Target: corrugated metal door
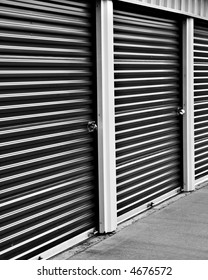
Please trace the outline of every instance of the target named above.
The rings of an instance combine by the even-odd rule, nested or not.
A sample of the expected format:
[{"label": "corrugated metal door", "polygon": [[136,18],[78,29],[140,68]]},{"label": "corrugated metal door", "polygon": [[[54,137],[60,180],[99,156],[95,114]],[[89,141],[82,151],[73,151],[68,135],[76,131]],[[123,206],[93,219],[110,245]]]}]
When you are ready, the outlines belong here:
[{"label": "corrugated metal door", "polygon": [[181,76],[180,34],[180,26],[175,19],[166,18],[162,15],[154,16],[141,11],[141,7],[114,4],[114,8],[115,78],[115,101],[116,123],[116,150],[118,215],[120,221],[125,219],[141,211],[141,206],[150,207],[156,202],[172,195],[182,186],[182,159],[181,122],[182,118],[178,115],[177,111],[181,104]]},{"label": "corrugated metal door", "polygon": [[195,27],[194,34],[194,89],[195,111],[195,171],[195,178],[198,179],[208,175],[208,27],[201,24],[197,23]]},{"label": "corrugated metal door", "polygon": [[6,259],[14,258],[19,259],[27,259],[40,253],[96,226],[96,210],[95,203],[97,181],[95,167],[96,163],[95,136],[87,131],[87,122],[94,120],[94,105],[95,101],[93,79],[93,37],[94,29],[92,8],[87,0],[75,1],[42,1],[30,0],[14,1],[2,0],[0,8],[0,30],[1,44],[0,67],[1,81],[0,85],[1,111],[1,179],[1,249],[1,258]]}]

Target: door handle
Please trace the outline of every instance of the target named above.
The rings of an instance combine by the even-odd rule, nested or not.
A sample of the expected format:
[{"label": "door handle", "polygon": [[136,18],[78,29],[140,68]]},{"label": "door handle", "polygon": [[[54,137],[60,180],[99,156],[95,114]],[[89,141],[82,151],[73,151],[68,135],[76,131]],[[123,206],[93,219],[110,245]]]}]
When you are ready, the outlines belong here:
[{"label": "door handle", "polygon": [[180,107],[177,109],[177,114],[183,116],[185,113],[185,109],[184,109]]},{"label": "door handle", "polygon": [[97,123],[96,125],[95,121],[89,121],[87,125],[88,132],[93,133],[91,132],[97,131]]}]

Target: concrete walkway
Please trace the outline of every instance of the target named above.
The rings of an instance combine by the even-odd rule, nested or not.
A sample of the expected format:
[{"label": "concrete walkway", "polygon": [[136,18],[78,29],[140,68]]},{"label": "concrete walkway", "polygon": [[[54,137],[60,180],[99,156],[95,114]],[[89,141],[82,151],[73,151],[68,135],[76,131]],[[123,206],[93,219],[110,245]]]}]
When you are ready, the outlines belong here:
[{"label": "concrete walkway", "polygon": [[208,260],[208,185],[192,193],[180,195],[153,209],[148,211],[144,214],[139,216],[136,221],[134,220],[121,226],[116,234],[100,240],[95,238],[95,242],[90,244],[80,252],[70,255],[71,250],[65,252],[53,259],[92,260],[150,260],[183,260],[181,259],[189,260],[193,259],[198,260]]}]

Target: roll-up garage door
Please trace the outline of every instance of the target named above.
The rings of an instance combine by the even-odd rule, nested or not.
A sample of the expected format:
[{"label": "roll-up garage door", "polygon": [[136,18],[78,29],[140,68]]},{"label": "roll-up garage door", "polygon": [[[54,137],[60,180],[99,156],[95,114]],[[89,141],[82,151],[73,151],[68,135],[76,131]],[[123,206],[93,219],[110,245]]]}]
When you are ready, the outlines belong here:
[{"label": "roll-up garage door", "polygon": [[195,114],[195,169],[195,178],[198,179],[202,178],[208,175],[208,28],[199,23],[195,24],[194,37],[194,92]]},{"label": "roll-up garage door", "polygon": [[117,205],[119,221],[126,219],[149,207],[177,193],[182,185],[182,155],[181,126],[182,118],[179,113],[181,103],[180,52],[180,26],[175,19],[166,18],[162,15],[155,16],[146,11],[141,12],[141,8],[127,6],[116,3],[114,9],[115,88],[116,137],[117,196]]},{"label": "roll-up garage door", "polygon": [[0,36],[1,40],[0,49],[0,67],[1,81],[0,85],[1,111],[1,165],[0,169],[1,199],[1,259],[26,259],[37,256],[43,252],[95,227],[96,223],[96,171],[94,167],[96,164],[95,135],[87,131],[87,122],[94,120],[94,105],[95,101],[93,79],[93,22],[92,8],[88,2],[83,0],[76,1],[56,0],[46,1],[26,0],[16,1],[2,0],[0,7]]}]

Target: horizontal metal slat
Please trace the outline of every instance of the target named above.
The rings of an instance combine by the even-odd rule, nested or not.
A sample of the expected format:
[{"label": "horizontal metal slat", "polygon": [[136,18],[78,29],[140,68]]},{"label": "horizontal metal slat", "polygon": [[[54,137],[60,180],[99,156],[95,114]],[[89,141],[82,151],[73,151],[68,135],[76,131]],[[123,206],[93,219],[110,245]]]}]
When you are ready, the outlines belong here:
[{"label": "horizontal metal slat", "polygon": [[14,123],[20,120],[26,120],[30,119],[34,121],[32,122],[37,122],[36,118],[40,118],[45,117],[44,122],[49,121],[55,117],[59,117],[59,119],[62,119],[67,117],[67,115],[73,117],[71,116],[76,116],[80,115],[81,116],[85,115],[87,120],[89,119],[89,113],[92,113],[89,111],[87,112],[86,108],[81,109],[69,110],[59,110],[61,111],[42,113],[43,112],[31,114],[27,115],[27,114],[18,116],[17,114],[14,116],[2,118],[2,122],[14,122]]},{"label": "horizontal metal slat", "polygon": [[[18,259],[23,260],[26,258],[35,260],[39,257],[42,251],[41,251],[43,246],[45,251],[51,250],[51,246],[54,247],[58,246],[60,241],[64,243],[65,242],[72,238],[73,241],[73,235],[74,236],[80,236],[84,231],[85,237],[86,238],[87,238],[87,234],[92,233],[93,233],[95,229],[92,224],[92,218],[90,222],[87,220],[83,218],[80,222],[79,225],[76,225],[76,228],[68,228],[67,232],[65,229],[61,233],[59,229],[59,237],[55,236],[56,235],[49,236],[49,238],[42,235],[39,235],[40,239],[43,236],[42,241],[42,248],[39,244],[37,247],[37,243],[35,239],[30,240],[30,244],[33,249],[28,249],[28,244],[24,245],[26,253],[24,251],[23,253],[19,252],[19,255],[11,259]],[[34,250],[36,250],[37,254],[38,255],[34,256]],[[52,231],[49,231],[49,235],[50,233]]]},{"label": "horizontal metal slat", "polygon": [[126,87],[120,87],[116,88],[116,92],[115,90],[116,95],[123,91],[125,91],[129,92],[130,90],[133,91],[143,90],[144,91],[150,91],[152,92],[153,90],[157,92],[158,91],[160,92],[166,90],[175,90],[178,86],[177,84],[171,83],[163,84],[163,83],[152,85],[147,83],[147,85],[142,85],[134,86],[134,85]]},{"label": "horizontal metal slat", "polygon": [[[131,175],[134,174],[138,174],[143,175],[141,174],[146,173],[146,170],[151,170],[153,166],[157,165],[158,168],[160,165],[164,165],[164,162],[178,158],[177,149],[172,148],[172,151],[170,147],[169,149],[169,154],[166,153],[166,158],[161,158],[163,157],[159,155],[161,154],[165,154],[164,150],[163,149],[158,151],[151,154],[150,152],[149,156],[148,161],[140,158],[141,159],[136,160],[132,163],[133,162],[128,162],[121,165],[117,167],[117,177],[118,181],[123,179],[121,178],[127,178],[136,177]],[[177,143],[173,141],[172,143],[167,143],[170,144],[174,144],[176,145]],[[171,153],[175,153],[175,155],[168,155],[171,154]],[[166,147],[163,148],[166,149]],[[159,149],[161,148],[160,146]]]},{"label": "horizontal metal slat", "polygon": [[[116,57],[122,59],[122,58],[131,59],[143,59],[145,60],[149,58],[149,54],[144,52],[145,53],[140,53],[124,52],[115,52]],[[151,56],[152,59],[171,59],[169,60],[176,58],[177,56],[175,54],[171,53],[166,54],[160,53],[152,53]]]},{"label": "horizontal metal slat", "polygon": [[[78,202],[83,202],[86,198],[88,199],[92,199],[93,197],[91,192],[91,195],[85,195],[90,191],[92,191],[92,189],[89,185],[85,185],[87,186],[79,187],[76,191],[70,191],[66,192],[61,195],[50,197],[50,199],[41,200],[39,201],[35,204],[31,204],[30,206],[19,209],[14,209],[10,214],[11,215],[3,215],[2,219],[2,231],[11,230],[11,228],[15,227],[20,225],[26,221],[30,221],[35,218],[43,216],[48,213],[51,212],[51,213],[56,211],[63,208],[64,210],[66,206],[69,210],[69,206],[72,208],[73,204],[77,205]],[[47,204],[50,204],[50,208],[41,208],[41,211],[37,209]],[[8,219],[12,219],[12,223],[8,224],[6,223]],[[30,212],[30,217],[26,214],[29,210]],[[80,196],[81,193],[85,193],[86,194],[82,196]],[[72,196],[72,199],[70,199],[70,196]],[[3,225],[4,223],[5,225],[4,227]]]},{"label": "horizontal metal slat", "polygon": [[[168,48],[170,48],[174,49],[173,46],[173,45],[177,45],[177,41],[172,39],[173,38],[167,38],[163,37],[157,38],[159,37],[154,37],[148,38],[150,37],[145,37],[144,35],[140,34],[140,37],[133,35],[135,34],[128,33],[128,35],[124,33],[122,34],[115,34],[114,39],[115,37],[116,46],[120,44],[118,43],[122,43],[131,42],[131,44],[135,44],[141,42],[140,38],[141,39],[142,39],[144,43],[142,44],[153,43],[151,44],[159,48],[161,47],[162,49],[162,44],[166,44]],[[149,47],[151,47],[150,45]]]},{"label": "horizontal metal slat", "polygon": [[[167,141],[167,138],[164,139],[166,139],[166,143],[164,140],[160,142],[159,141],[155,141],[152,143],[148,145],[144,145],[143,147],[137,146],[132,149],[124,149],[126,150],[122,153],[118,153],[117,151],[117,166],[118,164],[117,172],[119,175],[119,168],[124,166],[124,167],[130,163],[130,165],[136,165],[138,158],[144,157],[148,155],[150,159],[152,156],[150,155],[154,155],[156,157],[160,152],[162,155],[163,151],[163,150],[170,149],[179,142],[175,140],[175,139],[171,141]],[[133,169],[134,167],[132,166],[131,168]]]},{"label": "horizontal metal slat", "polygon": [[[90,72],[85,70],[51,70],[47,69],[49,70],[9,70],[1,71],[0,69],[0,74],[2,77],[6,76],[10,78],[13,77],[30,76],[34,76],[35,74],[36,78],[38,76],[50,75],[50,78],[53,74],[54,76],[61,75],[62,77],[66,75],[75,76],[77,75],[82,76],[89,76],[90,74]],[[2,99],[2,94],[1,97]],[[51,93],[53,93],[52,91]]]},{"label": "horizontal metal slat", "polygon": [[18,167],[31,164],[40,163],[41,161],[45,161],[48,160],[52,161],[52,159],[56,159],[58,162],[58,158],[61,157],[63,157],[71,155],[78,153],[78,154],[82,154],[87,151],[89,152],[91,150],[88,148],[81,148],[77,149],[73,149],[72,151],[68,151],[68,150],[63,152],[50,154],[46,156],[38,157],[32,159],[21,161],[17,160],[19,161],[16,163],[8,164],[1,167],[0,166],[0,171],[7,170],[15,168],[20,168]]},{"label": "horizontal metal slat", "polygon": [[[1,4],[7,5],[10,7],[20,8],[24,10],[25,10],[25,8],[30,10],[31,12],[32,10],[44,12],[46,11],[49,12],[54,12],[56,15],[61,14],[69,15],[73,15],[77,17],[89,17],[90,14],[86,12],[86,8],[90,7],[89,6],[89,4],[84,7],[84,9],[79,9],[75,7],[73,7],[75,2],[72,1],[72,5],[69,6],[69,2],[68,5],[55,5],[55,7],[52,7],[51,4],[52,3],[44,2],[41,3],[45,3],[45,5],[40,5],[41,2],[40,1],[30,1],[28,4],[28,1],[17,2],[6,0],[1,0]],[[57,8],[58,6],[58,10]]]},{"label": "horizontal metal slat", "polygon": [[141,145],[139,144],[140,142],[142,146],[143,143],[146,143],[146,141],[152,141],[154,142],[153,138],[153,134],[156,138],[157,139],[166,139],[166,137],[169,138],[170,136],[173,137],[173,135],[179,135],[179,130],[177,126],[170,126],[172,127],[168,127],[165,129],[157,130],[157,132],[153,131],[147,132],[149,133],[140,133],[137,135],[130,137],[121,138],[120,140],[116,140],[116,149],[119,156],[120,152],[121,152],[122,155],[122,150],[128,149],[128,147],[136,147]]},{"label": "horizontal metal slat", "polygon": [[118,129],[123,126],[128,125],[126,126],[133,124],[137,122],[142,122],[143,125],[145,123],[143,122],[148,122],[148,124],[149,124],[156,119],[155,123],[156,122],[160,120],[163,120],[163,118],[168,119],[168,118],[176,116],[175,108],[172,106],[168,106],[170,107],[162,107],[159,111],[157,107],[153,110],[146,110],[134,111],[125,113],[121,113],[116,115],[116,127],[117,131],[121,129]]},{"label": "horizontal metal slat", "polygon": [[119,10],[119,7],[118,9],[114,9],[114,20],[118,20],[126,25],[129,23],[136,25],[142,26],[144,25],[150,27],[154,26],[158,26],[165,29],[171,28],[172,29],[176,29],[176,26],[174,26],[173,21],[161,18],[159,19],[158,17],[154,16],[149,16],[140,14],[133,12],[128,12],[127,10],[123,11]]},{"label": "horizontal metal slat", "polygon": [[204,173],[205,174],[206,174],[208,166],[208,160],[206,159],[202,160],[204,161],[198,162],[195,166],[196,173],[199,177],[199,175]]},{"label": "horizontal metal slat", "polygon": [[195,145],[195,150],[197,155],[197,151],[201,151],[199,150],[203,149],[201,150],[205,149],[205,151],[208,144],[208,137],[206,138],[196,142]]},{"label": "horizontal metal slat", "polygon": [[59,66],[64,64],[70,66],[80,66],[80,67],[84,65],[87,66],[91,65],[91,61],[85,57],[81,58],[63,57],[64,56],[60,57],[40,56],[37,57],[33,56],[29,56],[17,55],[14,54],[10,55],[0,55],[0,59],[1,65],[13,65],[21,67],[21,65],[32,66],[39,66],[39,65],[47,67],[50,66],[51,68],[51,64],[53,64]]},{"label": "horizontal metal slat", "polygon": [[141,126],[129,129],[128,128],[122,131],[120,131],[116,132],[117,140],[135,135],[139,135],[143,130],[143,133],[148,132],[151,130],[157,132],[158,130],[165,129],[169,126],[172,125],[176,124],[179,122],[172,120],[168,120],[170,121],[165,121],[158,123],[154,123],[147,126]]},{"label": "horizontal metal slat", "polygon": [[55,55],[56,53],[59,55],[68,55],[66,54],[73,56],[83,56],[89,53],[88,52],[88,51],[84,49],[79,49],[81,50],[75,49],[54,48],[46,47],[45,48],[39,47],[18,46],[4,45],[0,45],[0,51],[3,53],[15,52],[16,53],[24,53],[32,54],[37,53],[40,55]]},{"label": "horizontal metal slat", "polygon": [[50,36],[53,34],[58,34],[60,37],[60,34],[65,35],[79,37],[77,36],[82,36],[87,37],[91,35],[82,29],[78,30],[75,28],[60,27],[54,26],[54,27],[49,25],[33,24],[33,25],[25,23],[26,22],[10,21],[0,20],[0,25],[1,29],[14,30],[15,32],[23,30],[23,29],[28,32],[34,32],[46,34],[50,34]]},{"label": "horizontal metal slat", "polygon": [[171,181],[175,180],[175,178],[174,173],[170,171],[167,171],[162,174],[163,175],[154,176],[156,177],[149,179],[151,178],[145,179],[142,183],[142,184],[140,183],[133,185],[127,189],[122,189],[118,188],[118,198],[119,196],[121,200],[125,201],[127,196],[126,194],[128,191],[129,195],[133,195],[136,193],[141,195],[147,191],[151,191],[152,189],[156,188],[162,184],[166,183],[166,184],[170,182]]},{"label": "horizontal metal slat", "polygon": [[[61,45],[63,48],[63,46],[67,47],[68,43],[69,44],[77,48],[83,46],[87,47],[91,46],[89,40],[82,38],[83,37],[73,39],[65,38],[58,36],[48,36],[34,35],[32,36],[28,34],[23,35],[21,34],[4,32],[5,33],[0,33],[0,38],[8,43],[9,40],[12,44],[16,43],[15,44],[18,42],[20,44],[24,42],[28,44],[32,43],[33,44],[38,43],[42,44],[43,42],[47,42],[47,44],[53,44],[57,46]],[[14,45],[12,49],[15,49]],[[49,47],[48,45],[48,49],[50,50]],[[66,49],[65,53],[68,50]]]},{"label": "horizontal metal slat", "polygon": [[11,157],[12,162],[14,162],[14,158],[20,156],[31,153],[30,154],[30,158],[32,154],[36,154],[37,152],[41,153],[46,151],[51,154],[50,149],[58,149],[63,146],[68,148],[72,145],[75,145],[80,143],[81,141],[83,144],[90,141],[89,140],[88,138],[82,138],[78,140],[65,141],[61,141],[57,143],[50,144],[41,146],[42,147],[37,147],[33,148],[17,150],[15,152],[11,152],[3,154],[1,157],[2,159],[6,159],[7,163]]},{"label": "horizontal metal slat", "polygon": [[[24,132],[34,130],[45,129],[47,129],[42,132],[49,131],[47,130],[51,131],[51,128],[57,126],[57,129],[60,129],[65,126],[72,127],[73,129],[77,129],[76,125],[80,125],[83,130],[84,125],[86,120],[83,118],[81,117],[77,119],[73,118],[69,119],[65,119],[57,120],[56,122],[50,121],[52,122],[39,122],[32,124],[34,125],[28,126],[20,125],[16,127],[9,127],[2,131],[1,129],[0,132],[3,138],[3,135],[7,135],[13,133],[18,133],[15,135],[19,135]],[[79,126],[79,128],[78,131],[80,128]],[[53,130],[52,133],[54,132]]]},{"label": "horizontal metal slat", "polygon": [[[66,212],[63,213],[65,214],[54,215],[56,216],[41,222],[41,216],[37,224],[31,227],[29,227],[24,230],[18,230],[16,234],[15,231],[13,234],[2,240],[2,245],[7,242],[11,239],[13,239],[16,244],[21,243],[19,242],[25,241],[29,243],[28,240],[29,235],[30,237],[32,236],[36,237],[37,233],[47,235],[46,232],[47,229],[51,229],[54,233],[59,225],[60,226],[63,227],[63,224],[68,220],[72,220],[69,222],[73,221],[73,216],[76,212],[80,214],[84,212],[85,212],[85,215],[86,219],[89,214],[89,212],[91,217],[93,216],[92,212],[90,211],[89,211],[89,206],[82,206],[82,207]],[[26,224],[26,221],[23,222]],[[77,220],[79,219],[81,218],[77,218]],[[54,228],[54,224],[56,225]],[[34,220],[33,223],[34,225]]]},{"label": "horizontal metal slat", "polygon": [[86,26],[87,23],[82,22],[81,20],[77,20],[77,19],[73,14],[71,20],[70,20],[68,16],[59,14],[59,16],[58,17],[56,13],[49,13],[41,11],[42,12],[35,11],[35,10],[31,12],[30,10],[24,11],[26,10],[19,9],[18,7],[12,8],[0,6],[0,15],[5,18],[14,20],[14,19],[29,20],[36,20],[45,22],[50,23],[54,23],[65,24],[69,25],[69,22],[71,26],[75,25]]},{"label": "horizontal metal slat", "polygon": [[[80,158],[72,160],[65,161],[60,163],[53,164],[39,168],[37,168],[30,170],[26,172],[16,173],[15,171],[15,174],[11,176],[12,175],[2,178],[4,179],[0,179],[0,183],[7,182],[8,185],[8,181],[14,180],[18,179],[18,180],[22,177],[26,177],[27,178],[32,175],[40,176],[41,173],[46,171],[55,172],[57,169],[57,172],[60,168],[69,167],[70,169],[70,165],[72,166],[79,165],[84,162],[89,161],[93,160],[92,159],[91,157],[80,157]],[[73,173],[73,168],[71,172]],[[21,178],[23,179],[25,178]]]},{"label": "horizontal metal slat", "polygon": [[139,84],[154,84],[154,85],[159,83],[159,84],[163,83],[162,84],[167,82],[167,83],[171,82],[178,79],[176,78],[178,77],[172,76],[170,77],[157,77],[139,78],[127,78],[115,79],[115,83],[117,87],[118,87],[123,84],[125,85],[129,83],[132,85],[134,85],[134,83]]},{"label": "horizontal metal slat", "polygon": [[[12,219],[12,215],[21,215],[21,212],[29,211],[35,207],[38,212],[38,207],[43,206],[48,203],[54,203],[55,200],[58,205],[60,197],[68,199],[68,196],[72,195],[72,197],[75,197],[77,193],[81,193],[84,189],[82,188],[93,189],[92,185],[90,185],[90,182],[93,181],[93,175],[90,169],[84,176],[75,177],[71,180],[68,179],[60,180],[59,185],[53,182],[48,186],[45,185],[37,189],[33,188],[32,190],[24,192],[24,195],[13,195],[11,198],[9,197],[2,199],[2,219]],[[7,211],[9,208],[12,209],[10,212]]]},{"label": "horizontal metal slat", "polygon": [[118,193],[118,195],[121,194],[121,195],[124,199],[126,192],[134,193],[138,193],[141,191],[142,193],[149,189],[149,190],[153,189],[155,185],[160,185],[163,180],[166,180],[171,178],[172,177],[176,178],[175,171],[179,169],[177,168],[173,168],[172,165],[170,169],[170,167],[165,169],[162,173],[161,171],[160,173],[161,169],[158,169],[159,172],[154,173],[153,171],[152,176],[146,175],[148,176],[145,176],[139,177],[134,180],[129,180],[125,183],[119,185],[117,189]]},{"label": "horizontal metal slat", "polygon": [[84,174],[82,173],[88,174],[88,172],[92,172],[93,168],[93,166],[86,165],[77,168],[73,170],[73,174],[71,170],[67,170],[56,173],[51,174],[51,173],[45,175],[44,177],[40,178],[32,178],[26,182],[22,183],[21,182],[17,183],[13,186],[6,188],[6,190],[1,191],[1,195],[2,199],[5,197],[9,197],[17,194],[18,196],[20,192],[25,192],[33,190],[37,191],[37,188],[41,188],[47,186],[47,187],[52,184],[58,184],[63,180],[67,180],[70,176],[74,177],[71,179],[73,182],[74,178],[80,177]]},{"label": "horizontal metal slat", "polygon": [[[53,240],[52,237],[58,239],[57,236],[56,232],[59,231],[59,238],[60,238],[62,231],[66,232],[70,230],[71,231],[76,233],[77,229],[80,228],[81,230],[85,230],[89,229],[89,227],[87,228],[85,227],[86,223],[90,225],[90,229],[93,225],[92,222],[90,224],[90,219],[92,220],[92,213],[89,214],[84,214],[79,218],[74,219],[64,223],[56,227],[51,229],[39,234],[35,231],[36,235],[31,237],[31,235],[29,235],[27,240],[25,241],[21,241],[17,244],[14,245],[13,248],[10,248],[3,251],[2,254],[6,255],[7,258],[11,258],[13,254],[12,249],[14,250],[19,254],[21,252],[23,257],[29,251],[29,248],[34,248],[32,249],[34,250],[30,249],[34,255],[33,251],[37,250],[37,239],[41,240],[42,247],[44,244],[43,240],[44,241],[48,243],[49,243],[48,240]],[[21,250],[20,252],[16,249],[20,248]],[[66,241],[69,237],[69,234],[66,239]],[[34,227],[33,230],[35,230],[36,229]],[[24,247],[25,244],[26,250]],[[50,243],[54,244],[52,242],[52,241]]]},{"label": "horizontal metal slat", "polygon": [[[158,182],[156,182],[152,183],[152,187],[150,188],[146,188],[142,190],[140,188],[140,191],[135,193],[130,194],[129,192],[128,196],[128,200],[126,197],[122,199],[122,196],[119,196],[118,211],[119,212],[124,211],[124,209],[131,208],[132,205],[138,204],[141,202],[139,201],[148,200],[148,198],[156,195],[156,197],[158,196],[157,193],[162,192],[165,190],[165,192],[167,192],[175,188],[176,184],[175,183],[178,178],[172,176],[169,180],[160,180],[159,184]],[[169,176],[171,175],[170,173]],[[161,178],[164,179],[166,178]]]},{"label": "horizontal metal slat", "polygon": [[[142,185],[143,183],[145,187],[143,188],[146,189],[148,185],[149,188],[152,189],[152,185],[154,185],[154,182],[161,179],[162,181],[163,176],[172,176],[175,174],[179,173],[179,166],[175,166],[172,162],[172,165],[171,163],[163,167],[159,167],[154,170],[150,171],[145,174],[143,174],[132,179],[128,179],[118,184],[118,190],[121,189],[121,190],[131,188],[136,186],[139,188],[137,189],[142,189]],[[177,178],[175,183],[177,184],[180,179],[180,177],[175,175],[175,178]],[[148,181],[148,184],[145,184],[147,183]],[[128,197],[125,198],[128,199]],[[151,181],[151,184],[149,184],[150,183]]]},{"label": "horizontal metal slat", "polygon": [[206,151],[202,152],[199,154],[198,152],[195,156],[195,158],[197,162],[196,167],[197,170],[197,166],[202,166],[203,164],[208,162],[207,158],[208,156],[208,152]]},{"label": "horizontal metal slat", "polygon": [[130,70],[116,70],[114,71],[115,77],[116,80],[118,75],[121,78],[131,78],[135,77],[139,78],[143,76],[144,74],[145,73],[147,77],[160,77],[162,73],[165,77],[166,75],[169,76],[171,72],[173,75],[178,73],[177,69],[155,69],[149,70],[145,69],[139,70],[134,69]]},{"label": "horizontal metal slat", "polygon": [[[133,209],[137,209],[140,206],[147,204],[147,210],[152,205],[151,202],[158,198],[162,197],[165,194],[167,194],[173,190],[175,190],[177,185],[173,183],[171,185],[169,182],[169,187],[164,187],[161,183],[159,190],[157,189],[154,190],[154,192],[146,192],[145,195],[143,195],[142,199],[141,197],[137,197],[137,200],[132,202],[133,201],[130,201],[126,204],[128,205],[119,205],[118,203],[118,216],[124,215],[125,214],[133,210]],[[149,207],[148,206],[149,204]]]}]

